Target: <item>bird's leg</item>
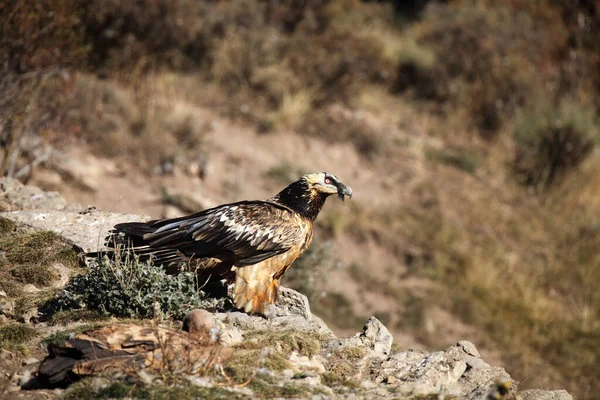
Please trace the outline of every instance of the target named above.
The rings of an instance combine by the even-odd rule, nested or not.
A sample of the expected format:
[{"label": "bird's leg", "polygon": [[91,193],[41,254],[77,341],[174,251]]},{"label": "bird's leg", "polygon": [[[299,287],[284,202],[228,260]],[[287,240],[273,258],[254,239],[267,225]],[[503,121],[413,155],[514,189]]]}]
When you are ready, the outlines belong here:
[{"label": "bird's leg", "polygon": [[233,292],[234,301],[237,308],[243,310],[248,313],[255,313],[264,315],[270,305],[274,304],[277,298],[279,285],[278,280],[273,278],[263,266],[257,264],[238,268],[236,269],[236,278]]}]

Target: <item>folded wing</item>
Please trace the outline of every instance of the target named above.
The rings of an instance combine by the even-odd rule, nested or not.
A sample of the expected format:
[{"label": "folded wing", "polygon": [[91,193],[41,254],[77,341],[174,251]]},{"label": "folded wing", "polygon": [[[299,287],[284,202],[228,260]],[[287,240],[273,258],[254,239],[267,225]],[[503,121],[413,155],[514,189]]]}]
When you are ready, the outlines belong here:
[{"label": "folded wing", "polygon": [[240,266],[254,264],[287,251],[296,243],[303,238],[303,232],[291,210],[276,203],[265,201],[243,201],[210,209],[185,217],[140,223],[128,223],[116,225],[112,236],[118,238],[120,234],[124,236],[132,250],[142,257],[151,257],[156,264],[165,264],[184,261],[190,258],[202,259],[209,258],[231,259],[232,264]]}]

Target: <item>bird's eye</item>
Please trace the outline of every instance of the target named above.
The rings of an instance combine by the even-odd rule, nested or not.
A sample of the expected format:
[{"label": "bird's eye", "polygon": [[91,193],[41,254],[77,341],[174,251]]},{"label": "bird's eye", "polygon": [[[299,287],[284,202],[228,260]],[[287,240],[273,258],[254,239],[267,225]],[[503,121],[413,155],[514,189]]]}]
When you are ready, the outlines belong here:
[{"label": "bird's eye", "polygon": [[327,184],[331,184],[331,179],[329,178],[325,178],[324,182]]}]

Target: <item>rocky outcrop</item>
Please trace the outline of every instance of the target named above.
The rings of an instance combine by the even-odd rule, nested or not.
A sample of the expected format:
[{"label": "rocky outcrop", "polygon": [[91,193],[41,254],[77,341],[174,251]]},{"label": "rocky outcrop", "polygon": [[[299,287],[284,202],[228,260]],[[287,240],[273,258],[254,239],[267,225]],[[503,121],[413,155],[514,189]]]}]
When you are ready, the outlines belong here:
[{"label": "rocky outcrop", "polygon": [[[528,390],[518,393],[518,385],[503,368],[490,365],[482,359],[476,347],[470,341],[462,341],[446,349],[432,352],[406,349],[392,350],[393,337],[385,326],[374,316],[369,319],[361,332],[349,337],[338,338],[321,319],[312,314],[308,300],[305,296],[291,289],[281,288],[279,304],[268,310],[266,317],[253,316],[240,312],[196,312],[187,319],[185,326],[201,326],[218,336],[221,344],[234,349],[232,361],[237,371],[251,370],[249,379],[263,379],[262,386],[224,385],[221,377],[187,376],[186,381],[212,390],[229,391],[239,398],[253,397],[266,387],[273,387],[279,391],[259,393],[263,397],[283,397],[287,393],[296,393],[292,397],[371,399],[369,398],[425,398],[488,399],[515,398],[525,400],[568,400],[572,397],[565,391]],[[148,217],[109,213],[94,209],[73,210],[57,194],[47,193],[5,179],[0,181],[5,200],[13,211],[0,213],[0,217],[10,220],[25,229],[53,231],[82,251],[98,251],[108,230],[116,223],[127,221],[143,221]],[[145,371],[137,371],[141,381],[156,382],[160,378]],[[244,365],[239,361],[250,355],[257,356]],[[4,315],[10,315],[9,310],[3,310]]]}]

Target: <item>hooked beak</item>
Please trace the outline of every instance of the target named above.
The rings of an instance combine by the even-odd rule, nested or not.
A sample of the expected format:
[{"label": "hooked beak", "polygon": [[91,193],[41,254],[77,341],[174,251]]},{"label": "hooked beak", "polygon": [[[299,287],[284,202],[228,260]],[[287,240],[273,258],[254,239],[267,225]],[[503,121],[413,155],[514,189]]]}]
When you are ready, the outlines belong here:
[{"label": "hooked beak", "polygon": [[345,196],[347,196],[351,199],[353,194],[352,189],[348,186],[346,186],[340,183],[338,186],[338,198],[342,200],[342,202],[345,198]]}]

